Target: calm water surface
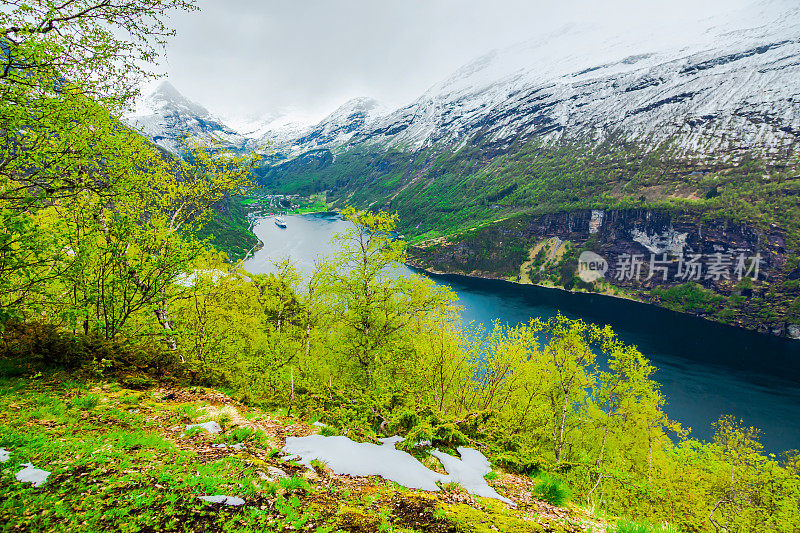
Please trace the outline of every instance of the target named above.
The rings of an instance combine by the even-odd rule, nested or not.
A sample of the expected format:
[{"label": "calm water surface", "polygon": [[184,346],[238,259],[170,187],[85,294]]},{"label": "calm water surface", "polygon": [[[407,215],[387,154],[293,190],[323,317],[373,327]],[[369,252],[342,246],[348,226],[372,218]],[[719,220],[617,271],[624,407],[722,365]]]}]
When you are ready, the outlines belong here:
[{"label": "calm water surface", "polygon": [[[526,322],[533,317],[550,317],[558,313],[602,325],[609,324],[625,342],[637,345],[658,370],[655,377],[668,399],[667,414],[692,429],[692,435],[706,440],[712,435],[711,423],[723,414],[734,414],[762,431],[762,440],[767,450],[775,453],[800,447],[800,341],[789,341],[745,331],[643,304],[609,297],[513,284],[501,281],[437,275],[429,277],[439,284],[448,285],[455,291],[464,310],[461,315],[465,322],[488,324],[497,319],[510,324]],[[330,237],[349,228],[347,223],[332,215],[283,216],[288,228],[279,229],[271,217],[257,220],[254,230],[265,246],[244,264],[245,268],[254,273],[274,272],[272,261],[290,257],[305,274],[313,268],[316,259],[332,252]]]}]

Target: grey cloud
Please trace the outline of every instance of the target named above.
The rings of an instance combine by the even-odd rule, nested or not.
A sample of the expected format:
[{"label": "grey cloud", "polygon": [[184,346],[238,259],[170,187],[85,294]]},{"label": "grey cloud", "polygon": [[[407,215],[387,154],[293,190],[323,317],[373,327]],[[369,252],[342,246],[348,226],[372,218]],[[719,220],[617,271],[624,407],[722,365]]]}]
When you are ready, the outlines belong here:
[{"label": "grey cloud", "polygon": [[168,57],[163,67],[173,84],[186,95],[220,114],[264,114],[292,110],[318,116],[330,111],[352,96],[371,96],[391,106],[404,105],[469,60],[488,51],[541,35],[571,22],[604,24],[612,31],[624,31],[625,26],[654,24],[666,18],[701,17],[746,3],[742,0],[671,0],[564,0],[559,2],[534,0],[411,0],[396,2],[373,0],[200,0],[201,12],[175,15],[172,21],[178,32],[168,48]]}]

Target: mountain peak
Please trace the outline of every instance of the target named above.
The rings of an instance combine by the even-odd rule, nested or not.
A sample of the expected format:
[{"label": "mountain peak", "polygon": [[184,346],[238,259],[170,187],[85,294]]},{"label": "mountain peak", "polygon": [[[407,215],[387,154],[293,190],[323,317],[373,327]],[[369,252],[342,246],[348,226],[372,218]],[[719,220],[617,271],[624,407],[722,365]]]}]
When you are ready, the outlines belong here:
[{"label": "mountain peak", "polygon": [[149,96],[160,95],[171,99],[176,98],[186,98],[167,80],[162,80],[158,85],[150,94]]},{"label": "mountain peak", "polygon": [[334,121],[349,120],[358,120],[362,123],[370,121],[385,111],[381,103],[373,98],[364,96],[361,96],[350,99],[340,106],[323,120],[322,123]]},{"label": "mountain peak", "polygon": [[167,80],[163,80],[156,88],[145,97],[145,101],[153,103],[158,103],[170,105],[177,105],[192,108],[194,112],[208,114],[208,111],[202,106],[184,96],[172,83]]},{"label": "mountain peak", "polygon": [[226,125],[203,106],[187,98],[167,80],[163,80],[152,91],[137,102],[136,111],[127,118],[132,125],[162,147],[176,154],[180,153],[182,139],[189,137],[238,149],[245,143],[244,138]]}]

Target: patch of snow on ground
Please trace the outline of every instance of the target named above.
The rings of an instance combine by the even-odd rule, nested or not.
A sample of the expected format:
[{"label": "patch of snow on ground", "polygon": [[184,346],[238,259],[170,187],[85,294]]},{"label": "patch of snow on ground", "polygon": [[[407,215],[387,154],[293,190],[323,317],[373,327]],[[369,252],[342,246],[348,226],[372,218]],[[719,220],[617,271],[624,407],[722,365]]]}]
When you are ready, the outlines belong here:
[{"label": "patch of snow on ground", "polygon": [[[231,449],[240,450],[244,448],[245,444],[243,443],[236,443],[236,444],[229,445]],[[212,448],[221,449],[227,449],[229,446],[226,444],[211,444]]]},{"label": "patch of snow on ground", "polygon": [[26,463],[21,466],[26,467],[15,475],[16,479],[21,482],[30,482],[36,487],[40,486],[46,481],[50,474],[50,472],[35,468],[31,463]]},{"label": "patch of snow on ground", "polygon": [[511,500],[500,495],[486,482],[484,476],[491,471],[491,465],[484,455],[474,449],[459,446],[457,450],[462,458],[459,459],[438,450],[428,452],[440,461],[448,473],[452,481],[457,483],[470,493],[479,496],[497,499],[511,505],[515,505]]},{"label": "patch of snow on ground", "polygon": [[243,499],[236,497],[224,495],[215,495],[213,496],[199,496],[198,498],[204,501],[211,503],[215,503],[233,506],[242,506],[245,502]]},{"label": "patch of snow on ground", "polygon": [[377,475],[389,480],[394,481],[405,487],[430,491],[439,491],[436,481],[447,481],[449,477],[430,470],[409,454],[395,449],[393,442],[380,445],[369,443],[357,443],[344,436],[334,436],[311,435],[304,437],[288,437],[283,450],[291,454],[300,456],[299,463],[309,467],[312,460],[317,459],[326,463],[338,475],[364,476]]},{"label": "patch of snow on ground", "polygon": [[221,432],[222,430],[219,424],[213,420],[209,422],[201,423],[200,424],[186,425],[185,429],[188,431],[195,428],[199,428],[207,430],[208,432],[212,434]]},{"label": "patch of snow on ground", "polygon": [[429,469],[408,453],[395,449],[395,443],[403,441],[403,437],[397,436],[380,439],[383,444],[357,443],[344,436],[327,437],[320,435],[310,435],[305,437],[287,437],[283,451],[292,455],[300,457],[299,463],[309,467],[312,460],[316,459],[324,462],[338,475],[362,476],[377,475],[389,480],[394,481],[405,487],[430,491],[440,491],[437,482],[456,482],[470,493],[478,496],[494,498],[514,506],[512,501],[498,494],[493,488],[489,486],[483,476],[491,471],[490,462],[477,450],[464,447],[458,447],[461,460],[437,450],[429,452],[439,460],[447,471],[448,475],[440,474]]},{"label": "patch of snow on ground", "polygon": [[390,437],[378,439],[385,445],[390,445],[394,446],[396,443],[401,442],[405,439],[404,438],[400,436],[392,436],[394,437]]},{"label": "patch of snow on ground", "polygon": [[7,462],[10,456],[10,452],[3,448],[0,448],[0,462]]}]

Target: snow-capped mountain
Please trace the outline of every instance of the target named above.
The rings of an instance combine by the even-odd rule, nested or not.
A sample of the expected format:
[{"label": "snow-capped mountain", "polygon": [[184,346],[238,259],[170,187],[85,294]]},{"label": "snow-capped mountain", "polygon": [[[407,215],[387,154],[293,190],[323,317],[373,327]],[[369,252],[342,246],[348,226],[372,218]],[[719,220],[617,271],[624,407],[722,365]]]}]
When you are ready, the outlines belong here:
[{"label": "snow-capped mountain", "polygon": [[348,101],[318,123],[313,125],[304,126],[293,123],[285,124],[266,132],[259,140],[261,144],[272,147],[288,156],[301,154],[310,150],[325,148],[336,148],[346,144],[356,136],[370,130],[374,123],[381,117],[385,110],[377,100],[365,97],[359,97]]},{"label": "snow-capped mountain", "polygon": [[[279,115],[247,120],[223,119],[214,115],[201,105],[186,98],[169,81],[164,81],[153,91],[142,98],[137,104],[135,112],[125,117],[130,124],[157,144],[178,155],[183,140],[192,139],[234,150],[256,150],[262,152],[278,151],[283,155],[293,155],[318,148],[334,148],[345,144],[356,134],[363,131],[377,119],[383,109],[376,100],[364,97],[351,99],[318,123],[299,120],[289,115]],[[226,124],[236,124],[235,129]]]},{"label": "snow-capped mountain", "polygon": [[140,100],[134,113],[125,118],[130,125],[164,148],[176,154],[180,153],[182,140],[198,140],[210,145],[218,145],[225,148],[242,149],[247,143],[247,138],[222,123],[220,119],[211,114],[205,107],[186,98],[169,81],[164,81],[152,92]]},{"label": "snow-capped mountain", "polygon": [[276,116],[261,124],[248,124],[246,133],[237,133],[199,104],[189,101],[166,82],[145,99],[131,122],[162,146],[176,152],[181,134],[216,141],[236,149],[262,149],[288,159],[315,149],[341,150],[360,144],[395,146],[413,150],[432,145],[457,147],[478,137],[503,148],[515,141],[536,137],[546,142],[561,139],[579,139],[597,143],[612,136],[642,143],[645,148],[654,148],[665,142],[685,155],[699,158],[747,152],[769,155],[798,153],[800,134],[800,5],[794,0],[760,0],[744,10],[711,19],[653,29],[626,28],[615,32],[601,27],[565,27],[549,35],[487,54],[469,63],[406,106],[388,113],[369,97],[350,100],[317,124],[307,125]]},{"label": "snow-capped mountain", "polygon": [[607,33],[589,28],[566,28],[550,36],[486,55],[461,68],[410,105],[374,122],[372,127],[361,131],[352,141],[422,147],[435,143],[460,143],[476,135],[504,145],[522,137],[604,139],[613,134],[655,146],[667,140],[687,154],[753,150],[763,153],[796,152],[800,138],[800,5],[790,0],[761,2],[723,19],[702,21],[674,36],[674,28],[665,28],[661,34],[625,35],[607,39]]}]

